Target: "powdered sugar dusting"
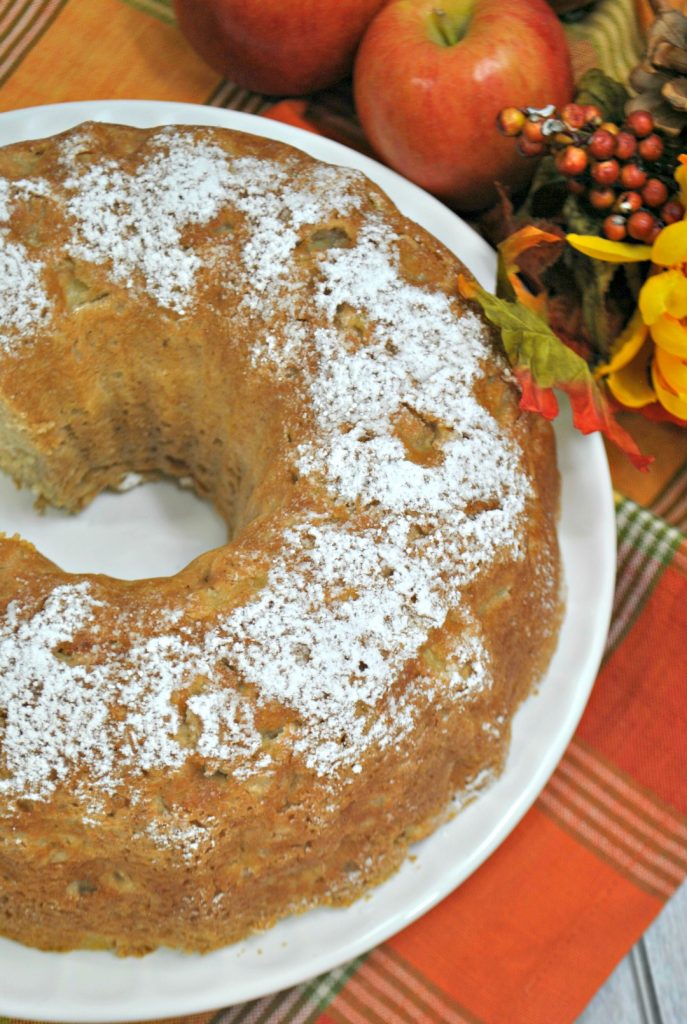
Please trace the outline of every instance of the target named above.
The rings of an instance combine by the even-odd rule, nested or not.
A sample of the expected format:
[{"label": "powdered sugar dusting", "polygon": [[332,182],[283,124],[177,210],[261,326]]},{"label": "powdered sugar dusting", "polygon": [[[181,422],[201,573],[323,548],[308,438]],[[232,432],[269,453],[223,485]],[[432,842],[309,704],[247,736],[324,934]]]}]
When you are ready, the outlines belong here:
[{"label": "powdered sugar dusting", "polygon": [[160,134],[166,148],[156,154],[135,174],[129,174],[113,162],[93,164],[80,173],[68,177],[64,184],[69,196],[66,207],[76,226],[71,251],[74,256],[95,263],[111,263],[113,278],[131,288],[136,286],[135,272],[142,274],[148,291],[159,303],[181,314],[188,309],[197,272],[201,264],[199,254],[182,244],[182,231],[188,224],[204,224],[213,218],[229,196],[230,176],[225,155],[219,147],[197,142],[166,132]]},{"label": "powdered sugar dusting", "polygon": [[[2,745],[6,776],[0,779],[0,793],[19,793],[40,798],[52,791],[57,783],[65,780],[81,760],[100,747],[101,738],[107,729],[108,693],[99,674],[93,675],[85,665],[71,665],[60,655],[60,645],[68,645],[78,633],[92,624],[95,606],[86,584],[56,587],[40,611],[29,619],[23,618],[15,602],[9,605],[0,629],[0,677],[2,681],[2,703],[5,713]],[[107,777],[113,764],[107,750],[102,750],[102,759],[90,764],[96,783]]]},{"label": "powdered sugar dusting", "polygon": [[43,283],[41,265],[28,257],[24,248],[16,243],[5,240],[0,249],[0,346],[9,350],[15,334],[26,335],[34,325],[47,319],[49,302]]},{"label": "powdered sugar dusting", "polygon": [[0,221],[6,224],[11,215],[11,205],[12,183],[4,179],[0,179]]},{"label": "powdered sugar dusting", "polygon": [[[294,744],[309,766],[322,776],[338,770],[343,765],[353,766],[369,745],[388,746],[411,729],[416,710],[412,697],[391,698],[387,692],[393,680],[423,647],[432,628],[442,625],[446,612],[442,582],[416,570],[408,544],[409,523],[388,521],[368,533],[315,520],[285,533],[284,552],[271,571],[269,582],[257,599],[235,612],[207,640],[248,679],[259,684],[261,699],[276,700],[296,708],[307,726]],[[482,663],[482,678],[472,677],[471,684],[488,684],[488,659],[475,624],[467,658]],[[447,682],[465,687],[465,675],[460,671]]]},{"label": "powdered sugar dusting", "polygon": [[62,184],[51,187],[42,178],[13,183],[0,178],[0,346],[11,352],[17,341],[48,318],[49,302],[43,282],[45,267],[41,260],[31,257],[25,247],[8,238],[4,224],[9,220],[17,200],[32,195],[48,196],[63,207],[72,223],[72,237],[68,247],[69,256],[108,267],[114,281],[134,291],[142,288],[162,306],[182,316],[192,310],[196,280],[203,261],[198,252],[184,241],[184,230],[191,225],[206,225],[224,207],[249,218],[251,233],[242,258],[253,278],[253,294],[263,294],[276,280],[286,278],[288,258],[298,240],[298,230],[303,224],[316,222],[335,210],[344,216],[359,200],[347,185],[361,177],[357,172],[322,166],[303,171],[299,189],[288,188],[288,164],[248,157],[230,158],[220,147],[165,128],[158,132],[148,160],[133,174],[114,160],[80,164],[79,157],[92,151],[95,141],[82,128],[61,142],[61,163],[68,171]]},{"label": "powdered sugar dusting", "polygon": [[[293,473],[318,484],[331,500],[330,512],[301,510],[299,521],[284,529],[265,584],[251,599],[211,620],[200,636],[180,606],[159,621],[150,637],[85,583],[57,586],[39,609],[12,603],[0,625],[0,745],[6,767],[0,793],[43,799],[77,770],[104,794],[114,792],[125,775],[183,767],[191,752],[209,767],[242,781],[273,768],[259,723],[260,710],[273,701],[294,711],[295,721],[279,740],[324,780],[348,780],[364,771],[366,751],[393,746],[411,732],[422,702],[466,699],[491,685],[492,665],[464,588],[496,558],[520,559],[519,529],[529,490],[517,450],[474,396],[474,386],[492,352],[478,318],[457,312],[449,295],[407,282],[401,270],[400,240],[368,204],[361,228],[340,246],[316,251],[311,279],[293,272],[294,256],[309,228],[363,209],[368,189],[358,174],[320,165],[300,170],[295,185],[286,163],[227,157],[218,147],[166,130],[145,165],[133,176],[114,164],[89,165],[64,184],[75,229],[70,251],[84,260],[111,261],[113,277],[135,288],[139,274],[157,302],[183,316],[189,312],[200,257],[180,244],[185,225],[207,222],[223,210],[245,230],[239,265],[226,269],[243,295],[240,314],[256,340],[251,356],[255,372],[282,379],[294,362],[302,369],[300,392],[315,425],[312,438],[293,447]],[[464,627],[441,671],[430,670],[424,657],[448,615],[458,616]],[[65,657],[60,648],[87,635],[88,657]],[[283,332],[274,324],[275,313],[295,311]],[[348,314],[362,327],[352,334],[345,323]],[[155,841],[167,834],[164,822],[155,825]],[[413,449],[414,434],[421,435],[426,449]],[[395,686],[406,675],[412,685]]]},{"label": "powdered sugar dusting", "polygon": [[243,778],[270,764],[270,756],[261,754],[261,735],[255,725],[252,707],[237,694],[220,687],[209,687],[199,694],[193,695],[188,702],[188,709],[200,719],[202,730],[197,746],[198,752],[210,762],[229,764],[232,774],[238,778]]},{"label": "powdered sugar dusting", "polygon": [[[360,236],[356,248],[334,251],[324,263],[314,303],[333,322],[345,302],[371,324],[366,344],[351,352],[341,345],[341,332],[332,327],[315,330],[313,341],[320,356],[320,370],[310,396],[320,429],[317,443],[300,446],[300,472],[324,475],[333,493],[344,501],[379,506],[400,521],[413,522],[432,535],[432,562],[426,569],[432,576],[457,564],[463,567],[454,578],[463,586],[467,564],[474,568],[491,560],[495,550],[507,544],[515,554],[517,547],[516,523],[526,500],[527,482],[519,470],[517,455],[490,415],[473,397],[472,389],[487,353],[483,327],[471,313],[457,320],[446,294],[429,292],[403,281],[391,240],[374,221]],[[431,431],[443,430],[438,464],[424,465],[410,458],[393,424],[404,413]],[[489,507],[480,515],[467,515],[467,511],[475,502]],[[456,549],[455,538],[460,537],[461,553]],[[448,605],[457,600],[457,594],[450,595]]]},{"label": "powdered sugar dusting", "polygon": [[267,161],[248,157],[233,161],[231,171],[234,205],[248,220],[250,235],[241,253],[246,279],[250,278],[250,285],[245,291],[243,307],[254,315],[262,313],[265,300],[272,307],[275,287],[289,282],[293,276],[292,255],[300,240],[300,229],[305,225],[316,224],[335,213],[343,217],[360,204],[360,196],[347,186],[361,178],[356,172],[323,166],[300,172],[297,190],[291,186],[288,169]]},{"label": "powdered sugar dusting", "polygon": [[9,222],[16,204],[34,195],[44,194],[45,190],[41,183],[27,182],[11,182],[0,178],[0,349],[9,350],[17,336],[25,336],[35,325],[47,320],[49,302],[43,280],[43,267],[39,261],[30,257],[25,246],[10,238]]},{"label": "powdered sugar dusting", "polygon": [[148,824],[144,834],[157,845],[163,848],[171,846],[177,847],[186,861],[192,862],[198,853],[208,842],[208,837],[211,837],[210,828],[216,819],[209,816],[202,825],[193,821],[180,821],[177,813],[172,821],[166,818],[153,818]]}]

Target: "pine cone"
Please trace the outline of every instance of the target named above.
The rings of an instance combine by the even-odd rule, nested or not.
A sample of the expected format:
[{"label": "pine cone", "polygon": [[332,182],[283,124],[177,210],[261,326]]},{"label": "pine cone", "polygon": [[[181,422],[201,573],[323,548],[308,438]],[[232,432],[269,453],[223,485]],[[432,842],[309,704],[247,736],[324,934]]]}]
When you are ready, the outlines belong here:
[{"label": "pine cone", "polygon": [[687,129],[687,0],[649,0],[656,16],[648,30],[646,54],[641,63],[630,73],[629,84],[637,94],[627,102],[625,110],[626,114],[642,109],[650,111],[657,126],[672,135],[678,135],[683,129]]}]

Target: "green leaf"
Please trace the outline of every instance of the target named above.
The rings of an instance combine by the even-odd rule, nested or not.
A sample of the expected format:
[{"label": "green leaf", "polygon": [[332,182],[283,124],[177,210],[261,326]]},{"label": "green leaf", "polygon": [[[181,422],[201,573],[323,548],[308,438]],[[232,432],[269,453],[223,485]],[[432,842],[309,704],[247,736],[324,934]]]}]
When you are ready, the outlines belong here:
[{"label": "green leaf", "polygon": [[604,354],[608,352],[612,339],[606,309],[606,298],[619,269],[617,265],[579,258],[574,260],[574,277],[582,299],[582,310],[583,322],[597,351]]},{"label": "green leaf", "polygon": [[587,363],[561,341],[541,318],[520,303],[505,301],[483,290],[476,297],[489,321],[500,329],[505,350],[509,360],[514,368],[525,366],[529,368],[539,388],[552,388],[565,381],[582,381],[592,378]]},{"label": "green leaf", "polygon": [[575,196],[570,195],[567,200],[563,211],[566,223],[566,233],[573,233],[583,235],[601,235],[600,224],[598,218],[594,216],[583,207]]},{"label": "green leaf", "polygon": [[554,159],[550,154],[540,160],[528,191],[526,199],[517,212],[519,217],[538,218],[548,219],[560,213],[565,200],[569,194],[565,177],[557,170]]},{"label": "green leaf", "polygon": [[596,382],[586,361],[562,342],[546,323],[537,314],[518,302],[511,302],[494,296],[475,284],[470,287],[469,294],[476,299],[488,320],[500,329],[504,348],[521,387],[521,409],[540,413],[550,420],[556,416],[559,408],[552,388],[557,388],[568,394],[575,427],[584,433],[600,431],[626,453],[637,468],[647,469],[652,460],[641,453],[633,439],[616,421],[605,394]]},{"label": "green leaf", "polygon": [[621,124],[624,119],[624,106],[630,95],[622,84],[611,78],[598,68],[591,68],[579,80],[577,93],[575,99],[577,103],[584,105],[593,104],[600,108],[606,120]]},{"label": "green leaf", "polygon": [[[568,246],[564,254],[564,258],[572,274],[581,298],[583,322],[595,349],[605,357],[609,350],[612,339],[607,314],[606,299],[618,269],[617,265],[599,260],[584,257]],[[583,209],[572,195],[566,204],[565,211],[568,232],[583,235],[599,235],[599,220]]]}]

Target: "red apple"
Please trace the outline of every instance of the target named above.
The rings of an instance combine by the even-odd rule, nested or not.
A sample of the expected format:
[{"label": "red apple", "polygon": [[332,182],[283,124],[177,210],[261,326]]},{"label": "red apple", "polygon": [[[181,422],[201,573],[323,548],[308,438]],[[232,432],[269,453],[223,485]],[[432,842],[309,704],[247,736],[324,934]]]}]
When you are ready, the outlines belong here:
[{"label": "red apple", "polygon": [[222,76],[243,87],[268,94],[296,96],[334,84],[350,72],[357,46],[369,22],[386,0],[333,0],[325,4],[320,0],[173,0],[178,26],[196,51]]},{"label": "red apple", "polygon": [[561,106],[572,98],[573,80],[568,48],[562,26],[545,0],[394,0],[373,19],[358,50],[354,71],[354,93],[358,115],[372,148],[390,166],[456,208],[469,211],[487,207],[496,197],[495,181],[517,190],[531,178],[534,162],[519,156],[513,139],[503,137],[496,129],[497,114],[504,106]]}]

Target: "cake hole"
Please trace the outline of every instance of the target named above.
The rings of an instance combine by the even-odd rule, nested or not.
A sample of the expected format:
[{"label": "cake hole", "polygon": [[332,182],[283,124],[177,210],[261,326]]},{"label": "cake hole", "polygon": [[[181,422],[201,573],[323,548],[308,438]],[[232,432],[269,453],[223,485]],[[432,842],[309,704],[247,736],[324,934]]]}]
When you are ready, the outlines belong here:
[{"label": "cake hole", "polygon": [[72,261],[65,261],[56,271],[57,279],[61,289],[64,305],[67,312],[71,312],[83,306],[95,303],[107,297],[108,291],[101,286],[92,284],[78,277]]},{"label": "cake hole", "polygon": [[73,897],[76,898],[89,895],[97,891],[97,886],[89,880],[77,880],[68,884],[67,889],[68,894]]},{"label": "cake hole", "polygon": [[346,301],[338,305],[335,313],[334,320],[335,325],[342,332],[344,341],[349,351],[357,351],[374,340],[374,333],[367,316],[357,310]]},{"label": "cake hole", "polygon": [[52,648],[52,655],[58,660],[70,665],[84,665],[89,663],[91,653],[89,646],[91,645],[81,646],[73,642],[63,642]]},{"label": "cake hole", "polygon": [[338,225],[334,225],[316,229],[315,231],[310,234],[305,243],[306,248],[308,252],[312,252],[325,251],[332,248],[348,248],[352,246],[353,242],[348,232],[344,227]]},{"label": "cake hole", "polygon": [[303,665],[308,664],[311,660],[312,656],[310,648],[306,644],[300,643],[293,644],[293,653],[294,659],[298,664]]},{"label": "cake hole", "polygon": [[176,733],[176,739],[180,746],[189,749],[195,749],[202,734],[202,722],[198,715],[191,710],[187,709]]},{"label": "cake hole", "polygon": [[426,416],[404,403],[394,417],[394,433],[401,441],[405,448],[406,458],[415,463],[427,467],[434,467],[444,462],[444,452],[443,447],[446,441],[453,436],[453,431],[438,421]]},{"label": "cake hole", "polygon": [[41,514],[34,508],[34,497],[29,490],[17,490],[9,478],[0,473],[0,531],[10,536],[17,534],[34,544],[39,551],[67,572],[82,573],[103,573],[120,579],[139,579],[174,575],[201,553],[226,544],[228,526],[210,502],[202,499],[193,491],[166,480],[145,483],[133,475],[125,481],[129,489],[124,493],[103,492],[84,510],[74,515],[49,507]]},{"label": "cake hole", "polygon": [[100,881],[105,887],[120,893],[131,892],[138,888],[136,884],[128,873],[121,869],[115,869],[100,876]]}]

